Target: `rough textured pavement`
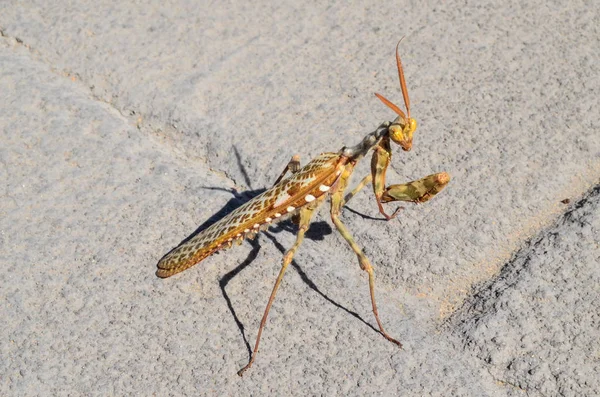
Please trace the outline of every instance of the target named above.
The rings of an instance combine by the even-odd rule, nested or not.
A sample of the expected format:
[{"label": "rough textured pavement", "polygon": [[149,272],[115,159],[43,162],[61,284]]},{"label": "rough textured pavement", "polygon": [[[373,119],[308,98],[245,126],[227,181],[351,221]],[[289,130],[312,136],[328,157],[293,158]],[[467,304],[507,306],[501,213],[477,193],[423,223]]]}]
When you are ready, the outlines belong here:
[{"label": "rough textured pavement", "polygon": [[[431,4],[419,2],[345,3],[198,2],[178,0],[166,2],[0,2],[0,267],[0,395],[348,395],[575,396],[600,394],[600,114],[600,8],[592,2],[487,2]],[[404,343],[401,351],[379,335],[370,307],[367,278],[343,239],[333,230],[325,207],[319,212],[282,285],[269,318],[256,364],[242,379],[235,374],[246,362],[283,253],[294,241],[295,227],[289,222],[278,224],[254,241],[212,257],[172,279],[155,278],[156,261],[195,230],[270,186],[293,154],[300,154],[304,163],[317,154],[354,144],[393,114],[372,95],[375,90],[402,104],[392,51],[402,35],[401,51],[411,100],[411,114],[419,123],[412,152],[395,152],[388,183],[400,183],[445,170],[454,177],[447,189],[427,204],[407,207],[395,221],[382,221],[369,188],[348,204],[342,218],[375,266],[379,311],[388,332]],[[368,172],[368,159],[356,169],[355,183]]]}]

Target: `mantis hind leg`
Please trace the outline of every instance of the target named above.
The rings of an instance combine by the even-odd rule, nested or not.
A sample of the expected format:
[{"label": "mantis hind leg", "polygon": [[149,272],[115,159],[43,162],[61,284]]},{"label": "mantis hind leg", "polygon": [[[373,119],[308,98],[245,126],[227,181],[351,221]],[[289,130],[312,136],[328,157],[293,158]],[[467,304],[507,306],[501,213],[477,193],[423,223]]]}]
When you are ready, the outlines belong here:
[{"label": "mantis hind leg", "polygon": [[247,365],[238,371],[238,375],[242,376],[244,372],[250,368],[255,360],[258,350],[262,332],[267,320],[269,312],[287,268],[291,262],[296,251],[302,242],[305,234],[309,227],[310,221],[316,205],[301,208],[299,212],[299,228],[295,243],[285,254],[283,258],[282,265],[266,307],[261,321],[252,355]]},{"label": "mantis hind leg", "polygon": [[278,184],[284,177],[287,173],[288,171],[294,174],[300,170],[300,156],[298,155],[294,155],[288,163],[280,175],[275,182],[274,185]]},{"label": "mantis hind leg", "polygon": [[[372,307],[373,312],[381,333],[386,339],[402,348],[401,343],[389,335],[385,330],[379,316],[375,298],[375,284],[373,268],[369,260],[364,254],[346,227],[339,218],[342,206],[344,202],[343,196],[349,174],[344,173],[340,181],[340,185],[337,191],[332,194],[331,199],[331,217],[333,222],[337,229],[357,256],[361,269],[368,273],[369,281],[369,285]],[[368,180],[365,177],[363,181]]]}]

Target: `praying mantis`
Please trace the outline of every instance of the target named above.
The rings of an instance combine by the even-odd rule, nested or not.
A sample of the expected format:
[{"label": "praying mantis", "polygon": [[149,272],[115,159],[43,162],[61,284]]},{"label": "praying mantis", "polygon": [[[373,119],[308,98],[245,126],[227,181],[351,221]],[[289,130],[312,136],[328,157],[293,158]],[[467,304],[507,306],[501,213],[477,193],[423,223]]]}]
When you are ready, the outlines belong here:
[{"label": "praying mantis", "polygon": [[[294,245],[284,254],[280,270],[262,318],[251,357],[247,365],[237,372],[240,376],[251,367],[256,358],[261,337],[271,307],[285,273],[304,237],[316,209],[329,197],[331,206],[330,215],[336,228],[356,255],[361,269],[367,273],[373,313],[381,333],[386,339],[400,347],[401,343],[386,332],[379,317],[375,297],[375,283],[373,267],[340,218],[341,211],[345,204],[364,187],[371,182],[379,211],[387,220],[394,219],[401,207],[390,215],[386,213],[382,204],[397,201],[420,203],[428,201],[445,188],[450,180],[450,175],[442,171],[408,183],[386,186],[385,176],[392,157],[391,142],[398,144],[405,151],[410,151],[417,122],[410,115],[410,103],[397,42],[396,51],[396,60],[400,85],[406,109],[406,113],[380,94],[374,94],[398,115],[393,122],[383,122],[376,130],[368,134],[356,146],[344,147],[337,152],[322,153],[301,168],[299,155],[293,156],[271,188],[242,205],[220,220],[170,251],[158,262],[156,276],[166,278],[190,268],[219,250],[231,247],[234,242],[240,245],[244,238],[254,238],[260,230],[265,230],[269,225],[291,216],[293,222],[298,225],[298,231]],[[351,175],[356,164],[372,149],[371,172],[348,195],[344,196]]]}]

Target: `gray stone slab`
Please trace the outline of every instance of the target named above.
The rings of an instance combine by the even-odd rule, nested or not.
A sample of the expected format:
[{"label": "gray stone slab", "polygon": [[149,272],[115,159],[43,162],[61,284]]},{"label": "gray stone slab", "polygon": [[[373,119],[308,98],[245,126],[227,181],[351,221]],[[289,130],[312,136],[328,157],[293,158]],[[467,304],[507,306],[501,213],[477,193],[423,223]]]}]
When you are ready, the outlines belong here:
[{"label": "gray stone slab", "polygon": [[[371,3],[363,5],[317,4],[304,8],[295,3],[211,4],[183,0],[159,3],[61,2],[0,3],[2,45],[1,90],[2,178],[7,180],[0,203],[3,259],[2,317],[13,320],[2,328],[2,391],[13,394],[262,394],[285,391],[291,394],[507,395],[514,392],[505,374],[492,371],[455,340],[458,333],[439,326],[500,271],[533,236],[541,236],[568,207],[561,200],[576,202],[600,179],[600,139],[598,133],[598,7],[587,4],[429,4]],[[293,153],[301,155],[304,163],[316,154],[354,144],[381,122],[394,116],[371,95],[376,90],[401,104],[393,56],[393,45],[405,34],[401,49],[411,100],[411,114],[420,123],[412,153],[396,153],[387,179],[394,184],[444,170],[454,176],[449,188],[427,205],[407,207],[398,221],[381,222],[368,189],[351,202],[342,218],[375,264],[381,316],[389,332],[403,341],[406,350],[398,352],[374,331],[366,281],[344,241],[331,229],[325,209],[317,217],[314,230],[301,248],[270,316],[258,361],[247,379],[238,380],[234,373],[245,361],[283,253],[293,242],[294,228],[288,223],[239,248],[214,257],[173,279],[159,281],[152,276],[157,259],[215,214],[221,214],[270,185]],[[531,390],[544,383],[532,376],[518,383]],[[369,172],[367,163],[358,166],[356,180]],[[571,287],[566,280],[556,285],[557,292]],[[507,327],[504,338],[519,336]],[[585,337],[599,336],[590,326]]]}]

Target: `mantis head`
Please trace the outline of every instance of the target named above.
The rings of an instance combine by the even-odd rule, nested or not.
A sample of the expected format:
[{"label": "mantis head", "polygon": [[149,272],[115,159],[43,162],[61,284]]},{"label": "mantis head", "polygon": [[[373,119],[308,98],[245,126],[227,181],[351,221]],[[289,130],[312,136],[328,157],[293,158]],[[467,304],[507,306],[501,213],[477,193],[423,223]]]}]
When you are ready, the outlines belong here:
[{"label": "mantis head", "polygon": [[398,116],[390,126],[388,130],[389,132],[389,136],[393,141],[401,146],[404,151],[410,151],[412,147],[412,141],[414,132],[417,128],[417,124],[416,120],[410,117],[410,104],[401,61],[398,50],[401,39],[398,43],[396,49],[396,55],[397,65],[400,83],[401,88],[406,109],[406,114],[396,105],[378,93],[374,93],[383,103],[395,112]]},{"label": "mantis head", "polygon": [[389,135],[392,140],[393,141],[401,146],[404,151],[410,151],[412,147],[412,141],[414,132],[417,128],[417,124],[416,120],[412,118],[409,118],[405,120],[398,120],[393,123],[389,128]]}]

